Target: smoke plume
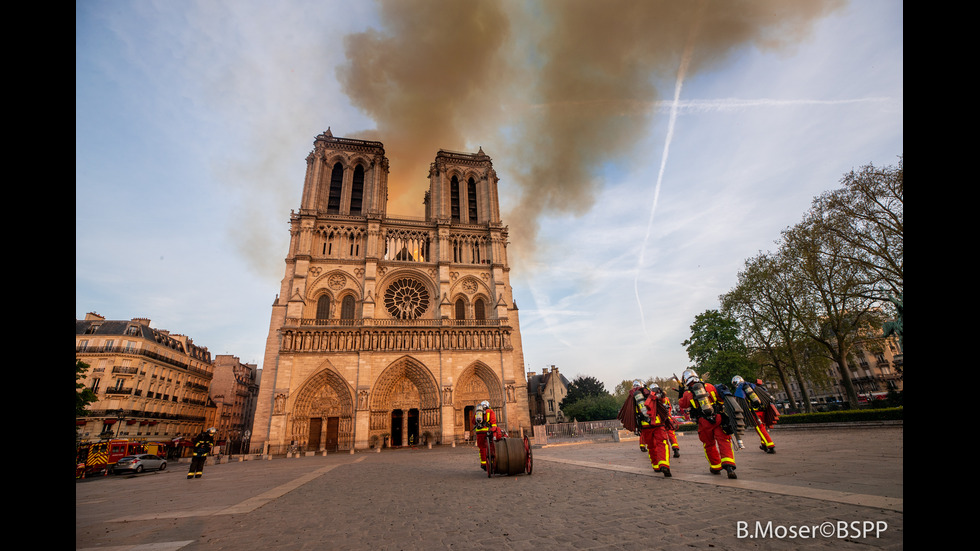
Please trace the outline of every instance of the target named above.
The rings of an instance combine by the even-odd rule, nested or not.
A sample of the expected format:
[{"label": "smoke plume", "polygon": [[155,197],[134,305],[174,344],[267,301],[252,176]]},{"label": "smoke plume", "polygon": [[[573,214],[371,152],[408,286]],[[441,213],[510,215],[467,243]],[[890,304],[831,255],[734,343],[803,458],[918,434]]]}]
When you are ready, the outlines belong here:
[{"label": "smoke plume", "polygon": [[631,156],[661,154],[636,148],[649,130],[661,87],[674,87],[682,57],[687,53],[686,77],[716,66],[741,48],[781,49],[805,39],[815,21],[843,5],[843,0],[788,2],[781,0],[738,0],[690,2],[671,0],[546,0],[521,2],[420,0],[381,0],[381,29],[348,36],[345,43],[347,63],[339,69],[340,80],[351,101],[376,121],[376,128],[358,136],[383,141],[391,164],[389,214],[420,214],[428,166],[439,148],[473,151],[479,145],[495,144],[496,149],[485,148],[498,170],[515,181],[501,181],[501,194],[517,194],[513,209],[502,216],[511,229],[511,260],[532,261],[538,225],[543,215],[587,213],[601,184],[595,173],[603,163],[628,161]]}]

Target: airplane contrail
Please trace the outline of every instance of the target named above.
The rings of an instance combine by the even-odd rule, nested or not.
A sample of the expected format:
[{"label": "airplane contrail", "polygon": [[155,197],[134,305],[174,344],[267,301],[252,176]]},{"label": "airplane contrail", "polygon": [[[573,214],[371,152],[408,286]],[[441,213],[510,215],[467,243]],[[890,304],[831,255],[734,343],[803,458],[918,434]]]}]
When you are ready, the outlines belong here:
[{"label": "airplane contrail", "polygon": [[647,332],[643,310],[638,287],[639,274],[643,264],[645,249],[651,233],[654,216],[656,209],[670,146],[672,140],[683,83],[692,54],[694,42],[700,18],[700,13],[692,29],[687,46],[685,48],[678,71],[670,114],[667,132],[652,203],[646,233],[640,251],[634,278],[634,291],[637,301],[644,335],[649,336]]}]

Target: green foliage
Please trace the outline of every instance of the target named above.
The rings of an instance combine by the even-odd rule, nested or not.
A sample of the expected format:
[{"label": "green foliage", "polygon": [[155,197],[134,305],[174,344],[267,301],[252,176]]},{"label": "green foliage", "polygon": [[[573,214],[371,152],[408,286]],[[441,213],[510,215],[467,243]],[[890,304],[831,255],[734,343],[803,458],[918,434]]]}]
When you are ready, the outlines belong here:
[{"label": "green foliage", "polygon": [[609,394],[604,387],[603,383],[594,377],[577,376],[573,381],[569,383],[566,396],[561,402],[560,407],[565,414],[566,420],[571,418],[567,412],[567,406],[586,397],[595,396],[608,396]]},{"label": "green foliage", "polygon": [[739,375],[748,380],[756,379],[758,372],[758,365],[749,360],[749,351],[739,335],[740,327],[736,321],[716,310],[708,310],[696,316],[695,321],[691,326],[691,337],[682,343],[686,348],[690,359],[694,362],[699,375],[710,374],[708,380],[715,382],[729,382],[734,375]]},{"label": "green foliage", "polygon": [[818,423],[886,421],[903,420],[903,407],[894,407],[890,408],[874,408],[855,410],[849,410],[782,415],[779,419],[778,425]]},{"label": "green foliage", "polygon": [[567,405],[562,405],[562,412],[567,420],[588,421],[594,421],[616,419],[618,412],[622,405],[620,400],[606,392],[604,395],[595,395],[585,396]]},{"label": "green foliage", "polygon": [[678,386],[678,382],[672,378],[654,377],[649,377],[645,379],[630,379],[621,381],[614,389],[613,395],[619,402],[623,402],[631,389],[634,381],[639,380],[648,388],[655,384],[666,391],[674,389]]},{"label": "green foliage", "polygon": [[84,387],[84,383],[80,381],[84,379],[85,373],[90,366],[80,360],[76,359],[76,417],[84,416],[87,414],[86,407],[97,399],[92,390]]}]

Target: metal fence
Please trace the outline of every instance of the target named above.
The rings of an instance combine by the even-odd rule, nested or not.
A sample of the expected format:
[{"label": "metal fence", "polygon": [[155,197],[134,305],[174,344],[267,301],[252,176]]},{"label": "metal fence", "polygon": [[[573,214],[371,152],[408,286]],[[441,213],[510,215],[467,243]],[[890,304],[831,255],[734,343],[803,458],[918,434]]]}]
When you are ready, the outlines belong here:
[{"label": "metal fence", "polygon": [[[620,420],[605,420],[603,421],[577,422],[544,425],[547,443],[605,440],[613,440],[616,432],[623,428]],[[539,431],[540,426],[534,428]]]}]

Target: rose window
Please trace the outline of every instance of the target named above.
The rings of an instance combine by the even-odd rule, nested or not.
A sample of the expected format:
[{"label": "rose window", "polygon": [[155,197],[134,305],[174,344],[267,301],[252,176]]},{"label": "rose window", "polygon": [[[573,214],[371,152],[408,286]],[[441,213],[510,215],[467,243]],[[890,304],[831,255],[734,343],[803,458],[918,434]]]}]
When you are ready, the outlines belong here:
[{"label": "rose window", "polygon": [[384,296],[384,305],[393,318],[402,319],[417,319],[427,310],[429,301],[429,293],[423,284],[413,278],[401,278],[389,285]]}]

